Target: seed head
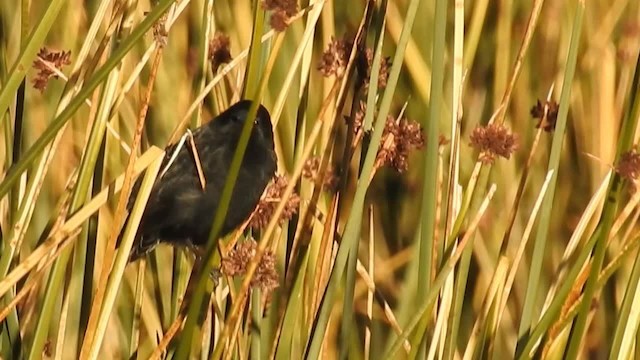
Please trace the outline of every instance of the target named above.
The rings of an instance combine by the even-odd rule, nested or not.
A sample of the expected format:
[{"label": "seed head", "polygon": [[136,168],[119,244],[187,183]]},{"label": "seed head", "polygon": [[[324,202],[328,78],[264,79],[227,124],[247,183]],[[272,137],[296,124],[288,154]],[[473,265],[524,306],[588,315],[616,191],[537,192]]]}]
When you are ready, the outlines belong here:
[{"label": "seed head", "polygon": [[[253,213],[249,222],[249,227],[256,229],[261,229],[266,227],[271,219],[280,201],[285,190],[288,185],[288,181],[286,177],[282,175],[276,175],[266,189],[256,208]],[[298,212],[300,201],[299,196],[294,192],[289,198],[281,215],[278,223],[281,224],[290,219]]]},{"label": "seed head", "polygon": [[633,182],[637,181],[640,174],[640,154],[634,149],[622,154],[620,159],[616,167],[616,172],[623,178]]},{"label": "seed head", "polygon": [[229,63],[232,59],[230,48],[230,37],[223,33],[217,33],[214,37],[210,42],[209,51],[209,58],[213,71],[216,72],[219,67],[223,64]]},{"label": "seed head", "polygon": [[[319,172],[320,168],[320,157],[311,157],[304,164],[302,172],[302,176],[311,180],[320,183],[319,179],[321,175]],[[339,179],[334,170],[333,167],[328,167],[326,172],[321,180],[324,188],[330,191],[335,191],[337,187]]]},{"label": "seed head", "polygon": [[[255,256],[257,247],[257,242],[250,240],[236,244],[235,248],[228,253],[226,257],[222,259],[222,272],[228,276],[236,276],[245,274],[249,263]],[[251,287],[259,287],[266,295],[270,294],[273,290],[279,286],[275,255],[271,251],[267,250],[263,255],[251,281]]]},{"label": "seed head", "polygon": [[[358,69],[364,88],[368,89],[369,84],[373,65],[374,53],[373,49],[368,48],[359,53]],[[378,88],[381,89],[385,88],[387,84],[390,69],[391,65],[390,57],[384,57],[381,59],[378,80]]]},{"label": "seed head", "polygon": [[392,167],[397,171],[401,173],[408,169],[408,158],[410,153],[414,150],[418,150],[423,148],[425,144],[424,132],[421,125],[415,121],[403,117],[397,120],[392,116],[388,116],[386,122],[382,137],[382,143],[377,155],[376,163],[380,165],[388,165]]},{"label": "seed head", "polygon": [[167,12],[161,17],[160,17],[153,27],[153,35],[155,40],[159,47],[163,47],[167,45],[168,41],[168,33],[166,28]]},{"label": "seed head", "polygon": [[271,11],[270,24],[272,28],[276,31],[280,32],[284,31],[288,27],[291,18],[297,14],[298,10],[297,0],[263,0],[263,8]]},{"label": "seed head", "polygon": [[[548,101],[541,102],[540,100],[537,100],[537,104],[532,107],[530,112],[532,117],[539,120],[538,121],[535,128],[542,128],[546,132],[551,132],[555,129],[559,107],[558,103],[552,100]],[[545,118],[545,108],[547,109],[547,113]]]},{"label": "seed head", "polygon": [[509,159],[512,153],[516,151],[519,145],[517,136],[509,132],[509,131],[504,125],[493,123],[486,126],[480,126],[474,129],[470,137],[471,145],[475,148],[480,151],[480,160],[487,164],[493,163],[498,155],[499,156]]},{"label": "seed head", "polygon": [[351,40],[341,39],[337,40],[333,37],[327,48],[323,54],[318,68],[324,77],[328,77],[334,75],[338,77],[343,75],[349,60],[350,53],[353,43]]},{"label": "seed head", "polygon": [[62,66],[69,65],[71,62],[70,58],[71,52],[69,51],[52,51],[45,47],[42,47],[39,52],[36,59],[33,64],[34,69],[38,70],[38,73],[33,81],[33,86],[42,92],[44,91],[50,79],[53,78],[57,79],[59,77],[53,69],[61,70]]}]

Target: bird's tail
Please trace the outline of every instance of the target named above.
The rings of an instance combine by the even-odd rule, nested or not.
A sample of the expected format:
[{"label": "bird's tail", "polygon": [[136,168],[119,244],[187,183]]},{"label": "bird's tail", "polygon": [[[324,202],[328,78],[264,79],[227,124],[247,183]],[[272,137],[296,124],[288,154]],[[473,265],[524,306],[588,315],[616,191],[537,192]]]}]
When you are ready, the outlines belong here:
[{"label": "bird's tail", "polygon": [[[153,249],[158,242],[154,240],[151,240],[149,236],[144,236],[141,232],[141,224],[139,224],[136,234],[134,238],[128,261],[133,262],[141,258]],[[125,232],[125,226],[129,219],[130,215],[128,213],[121,229],[117,239],[116,246],[116,250],[120,249],[123,240],[123,236]]]},{"label": "bird's tail", "polygon": [[[141,222],[138,226],[129,257],[129,262],[134,262],[142,257],[151,250],[152,246],[145,245],[144,237],[141,230],[143,227]],[[116,251],[120,248],[125,230],[126,225],[130,219],[131,211],[141,185],[142,177],[139,177],[133,184],[126,208],[127,214],[123,222],[122,223],[116,244]]]}]

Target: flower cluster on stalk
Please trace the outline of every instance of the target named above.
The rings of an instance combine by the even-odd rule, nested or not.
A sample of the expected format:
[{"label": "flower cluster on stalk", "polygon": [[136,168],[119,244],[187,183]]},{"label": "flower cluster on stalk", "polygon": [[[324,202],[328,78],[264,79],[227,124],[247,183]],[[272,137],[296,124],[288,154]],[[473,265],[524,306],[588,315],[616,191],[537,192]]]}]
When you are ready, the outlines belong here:
[{"label": "flower cluster on stalk", "polygon": [[33,66],[38,72],[33,81],[33,87],[41,91],[41,92],[45,90],[48,83],[51,78],[57,79],[59,76],[54,69],[61,70],[63,66],[69,65],[71,62],[71,51],[53,51],[43,46],[40,50],[35,61],[34,61]]}]

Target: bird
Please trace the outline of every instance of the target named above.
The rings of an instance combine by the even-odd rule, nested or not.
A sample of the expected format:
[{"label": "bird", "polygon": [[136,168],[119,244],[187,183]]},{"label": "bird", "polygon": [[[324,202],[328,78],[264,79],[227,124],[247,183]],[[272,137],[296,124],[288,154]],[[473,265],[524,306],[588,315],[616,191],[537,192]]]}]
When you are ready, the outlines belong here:
[{"label": "bird", "polygon": [[[174,246],[186,246],[197,251],[206,246],[231,163],[252,103],[252,100],[242,100],[234,104],[207,123],[192,131],[192,138],[196,149],[197,157],[193,154],[192,147],[185,143],[178,149],[176,143],[167,147],[158,176],[153,185],[135,237],[129,258],[130,263],[148,254],[158,243],[167,243]],[[218,237],[225,236],[241,225],[251,214],[258,203],[264,190],[275,174],[277,165],[272,124],[269,111],[259,103],[251,133],[238,174],[227,213]],[[127,209],[131,210],[141,183],[141,177],[133,186]],[[195,159],[199,159],[204,179],[204,188],[199,175]]]}]

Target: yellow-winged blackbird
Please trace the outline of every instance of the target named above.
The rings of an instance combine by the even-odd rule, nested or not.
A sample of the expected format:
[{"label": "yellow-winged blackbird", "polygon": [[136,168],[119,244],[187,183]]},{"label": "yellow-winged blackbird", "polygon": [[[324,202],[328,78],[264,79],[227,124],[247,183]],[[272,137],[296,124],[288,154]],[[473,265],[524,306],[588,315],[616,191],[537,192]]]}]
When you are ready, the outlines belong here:
[{"label": "yellow-winged blackbird", "polygon": [[[144,255],[160,242],[166,242],[175,245],[204,246],[207,242],[229,169],[251,104],[251,100],[243,100],[231,106],[208,123],[193,131],[193,138],[206,184],[203,190],[191,146],[186,143],[182,146],[174,160],[169,162],[176,149],[175,144],[166,148],[166,153],[161,166],[161,173],[170,162],[169,169],[164,174],[160,173],[152,189],[131,250],[130,260],[133,261]],[[272,127],[269,112],[260,104],[236,182],[229,207],[219,236],[224,236],[242,224],[254,210],[265,188],[275,173],[276,165]],[[140,184],[139,179],[133,189],[128,208],[131,208]]]}]

